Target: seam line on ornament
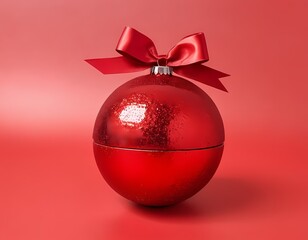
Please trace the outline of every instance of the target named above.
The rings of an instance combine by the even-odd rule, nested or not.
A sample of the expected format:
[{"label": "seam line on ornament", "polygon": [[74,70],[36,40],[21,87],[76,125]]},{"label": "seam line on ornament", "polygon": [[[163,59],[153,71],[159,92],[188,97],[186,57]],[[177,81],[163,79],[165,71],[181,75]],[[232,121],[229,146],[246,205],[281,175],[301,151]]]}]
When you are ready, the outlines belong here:
[{"label": "seam line on ornament", "polygon": [[169,150],[159,149],[143,149],[123,147],[109,146],[97,143],[93,141],[94,144],[100,146],[108,148],[111,148],[123,150],[131,150],[144,151],[161,152],[178,152],[183,151],[181,152],[188,151],[192,151],[196,150],[196,151],[212,149],[214,148],[223,147],[224,145],[224,143],[217,145],[209,147],[201,148],[196,148],[178,149]]}]

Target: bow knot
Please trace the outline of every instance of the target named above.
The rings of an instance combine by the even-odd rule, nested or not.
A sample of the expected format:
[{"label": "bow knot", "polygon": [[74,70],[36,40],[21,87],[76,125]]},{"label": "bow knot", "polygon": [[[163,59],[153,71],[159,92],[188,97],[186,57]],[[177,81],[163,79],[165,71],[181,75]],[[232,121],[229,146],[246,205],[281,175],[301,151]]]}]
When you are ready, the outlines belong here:
[{"label": "bow knot", "polygon": [[229,75],[203,65],[201,64],[209,60],[205,38],[203,33],[197,33],[185,37],[179,42],[165,55],[158,55],[156,48],[152,40],[143,34],[134,29],[126,26],[117,45],[116,50],[123,57],[91,59],[87,59],[86,61],[104,74],[123,73],[141,71],[154,65],[167,66],[173,67],[173,71],[179,75],[198,81],[224,91],[228,91],[226,89],[220,81],[219,78],[225,77]]},{"label": "bow knot", "polygon": [[167,66],[168,64],[168,60],[167,55],[159,55],[157,58],[157,65],[160,66]]}]

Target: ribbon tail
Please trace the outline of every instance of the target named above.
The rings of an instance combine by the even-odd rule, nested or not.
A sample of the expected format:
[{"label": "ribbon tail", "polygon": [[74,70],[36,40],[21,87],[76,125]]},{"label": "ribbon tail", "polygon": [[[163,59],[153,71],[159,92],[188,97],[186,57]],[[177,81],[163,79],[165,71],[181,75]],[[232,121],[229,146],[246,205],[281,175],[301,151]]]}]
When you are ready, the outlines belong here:
[{"label": "ribbon tail", "polygon": [[149,65],[133,59],[134,58],[120,57],[116,57],[112,58],[106,58],[90,59],[86,59],[85,61],[104,74],[128,73],[141,71],[146,69],[149,68]]},{"label": "ribbon tail", "polygon": [[219,79],[225,77],[229,76],[229,75],[203,65],[197,64],[187,65],[189,66],[179,67],[174,67],[173,71],[179,75],[195,80],[200,82],[218,89],[223,91],[228,92],[226,88],[224,86]]}]

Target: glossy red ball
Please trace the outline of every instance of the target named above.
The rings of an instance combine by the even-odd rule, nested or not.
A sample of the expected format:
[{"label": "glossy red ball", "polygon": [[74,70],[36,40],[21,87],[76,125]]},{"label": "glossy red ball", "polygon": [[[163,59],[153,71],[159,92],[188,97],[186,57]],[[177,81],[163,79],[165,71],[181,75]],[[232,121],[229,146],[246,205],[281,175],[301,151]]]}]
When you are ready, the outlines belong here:
[{"label": "glossy red ball", "polygon": [[224,129],[222,120],[218,110],[214,103],[204,91],[192,83],[180,77],[161,75],[146,75],[132,80],[124,84],[114,91],[104,103],[97,117],[93,133],[95,158],[100,171],[108,184],[117,192],[124,197],[137,203],[152,206],[161,206],[175,204],[192,196],[204,187],[213,176],[219,164],[222,155],[224,139]]}]

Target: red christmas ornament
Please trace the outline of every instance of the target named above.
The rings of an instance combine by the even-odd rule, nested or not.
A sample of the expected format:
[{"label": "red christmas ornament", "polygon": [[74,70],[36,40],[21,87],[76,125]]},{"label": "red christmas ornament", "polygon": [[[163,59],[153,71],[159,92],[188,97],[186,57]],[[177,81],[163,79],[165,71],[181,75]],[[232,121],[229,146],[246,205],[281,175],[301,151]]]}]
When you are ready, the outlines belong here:
[{"label": "red christmas ornament", "polygon": [[[97,117],[93,133],[95,158],[99,169],[108,184],[122,196],[139,204],[153,206],[162,206],[174,204],[191,197],[205,186],[213,176],[219,164],[223,152],[224,136],[223,122],[215,104],[205,92],[194,84],[182,78],[171,75],[173,69],[185,76],[190,75],[195,75],[194,79],[199,78],[198,68],[205,67],[207,74],[206,81],[215,87],[225,90],[217,78],[227,75],[202,65],[204,53],[199,53],[200,48],[193,51],[186,45],[191,52],[188,57],[187,52],[183,54],[181,42],[172,49],[167,56],[160,57],[156,54],[156,50],[151,40],[134,29],[126,28],[118,45],[117,50],[126,57],[119,58],[86,60],[104,73],[110,73],[119,72],[119,65],[112,65],[116,62],[122,66],[125,72],[143,68],[148,64],[154,65],[148,53],[152,54],[157,63],[164,63],[168,66],[154,66],[150,75],[138,77],[125,83],[113,92],[104,103]],[[184,67],[179,63],[182,57],[182,63],[195,54],[193,62]],[[199,45],[206,50],[205,42],[193,40],[192,44]],[[195,35],[192,35],[182,40],[190,42],[186,39]],[[138,48],[132,47],[138,42]],[[199,70],[200,76],[205,73]]]}]

